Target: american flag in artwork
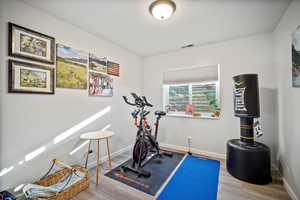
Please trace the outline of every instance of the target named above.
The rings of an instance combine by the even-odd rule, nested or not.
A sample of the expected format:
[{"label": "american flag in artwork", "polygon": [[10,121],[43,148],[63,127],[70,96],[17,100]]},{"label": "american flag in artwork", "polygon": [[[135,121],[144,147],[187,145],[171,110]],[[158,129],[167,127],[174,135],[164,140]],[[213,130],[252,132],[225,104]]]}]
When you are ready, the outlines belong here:
[{"label": "american flag in artwork", "polygon": [[113,61],[107,61],[107,74],[117,76],[119,76],[120,70],[120,64],[112,62]]}]

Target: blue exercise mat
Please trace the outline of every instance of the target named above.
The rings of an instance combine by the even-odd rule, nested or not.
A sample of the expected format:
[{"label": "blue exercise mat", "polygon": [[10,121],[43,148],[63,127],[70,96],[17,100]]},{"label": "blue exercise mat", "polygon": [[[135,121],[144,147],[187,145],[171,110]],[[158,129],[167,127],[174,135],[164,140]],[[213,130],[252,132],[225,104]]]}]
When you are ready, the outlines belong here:
[{"label": "blue exercise mat", "polygon": [[187,156],[183,162],[169,182],[160,194],[156,200],[179,200],[183,199],[190,200],[215,200],[217,199],[219,175],[220,163],[219,161],[202,158],[191,156]]}]

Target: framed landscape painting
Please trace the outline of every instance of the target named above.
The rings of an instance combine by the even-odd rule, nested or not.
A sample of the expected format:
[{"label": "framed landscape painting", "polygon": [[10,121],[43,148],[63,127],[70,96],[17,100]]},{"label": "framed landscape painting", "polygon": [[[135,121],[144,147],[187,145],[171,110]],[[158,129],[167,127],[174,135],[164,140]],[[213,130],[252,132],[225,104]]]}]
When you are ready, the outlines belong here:
[{"label": "framed landscape painting", "polygon": [[107,74],[107,58],[103,57],[105,58],[100,58],[96,56],[95,55],[90,53],[89,56],[89,68],[91,71],[100,72]]},{"label": "framed landscape painting", "polygon": [[107,74],[117,76],[119,76],[120,70],[120,64],[110,61],[107,61]]},{"label": "framed landscape painting", "polygon": [[9,60],[9,69],[8,88],[8,92],[13,93],[29,93],[50,94],[54,94],[54,68],[47,67],[39,65],[17,61]]},{"label": "framed landscape painting", "polygon": [[9,56],[18,57],[50,64],[54,64],[55,54],[55,39],[52,37],[20,26],[9,22]]},{"label": "framed landscape painting", "polygon": [[56,87],[61,88],[83,89],[87,89],[87,73],[88,57],[88,53],[83,52],[61,44],[57,44],[57,56],[56,63],[57,61],[56,70]]},{"label": "framed landscape painting", "polygon": [[293,87],[300,87],[300,24],[296,29],[293,35],[292,50],[292,75]]},{"label": "framed landscape painting", "polygon": [[113,96],[113,79],[109,76],[101,73],[91,72],[89,74],[89,96]]}]

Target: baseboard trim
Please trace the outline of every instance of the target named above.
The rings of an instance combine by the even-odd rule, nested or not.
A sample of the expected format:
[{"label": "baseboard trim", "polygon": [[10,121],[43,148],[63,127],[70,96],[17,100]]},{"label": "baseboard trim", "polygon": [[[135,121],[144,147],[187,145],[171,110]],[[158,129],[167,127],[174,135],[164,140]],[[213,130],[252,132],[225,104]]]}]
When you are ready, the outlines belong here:
[{"label": "baseboard trim", "polygon": [[[131,146],[128,146],[117,151],[112,153],[111,156],[111,158],[113,158],[122,154],[126,152],[131,150],[133,146],[134,145],[129,145]],[[97,164],[96,160],[94,161],[93,161],[89,163],[88,162],[87,168],[90,169],[91,169],[97,166],[96,162]],[[108,161],[108,156],[106,155],[104,156],[102,156],[100,160],[100,164],[105,162]]]},{"label": "baseboard trim", "polygon": [[[226,159],[226,156],[227,155],[218,153],[205,151],[199,149],[193,148],[191,148],[191,152],[193,153],[200,154],[211,157],[219,159],[224,159],[222,160]],[[172,149],[176,150],[183,151],[187,152],[188,150],[188,148],[184,146],[175,145],[171,144],[164,143],[160,143],[160,146],[163,147]]]},{"label": "baseboard trim", "polygon": [[284,187],[292,200],[299,200],[296,194],[289,184],[285,178],[282,178]]}]

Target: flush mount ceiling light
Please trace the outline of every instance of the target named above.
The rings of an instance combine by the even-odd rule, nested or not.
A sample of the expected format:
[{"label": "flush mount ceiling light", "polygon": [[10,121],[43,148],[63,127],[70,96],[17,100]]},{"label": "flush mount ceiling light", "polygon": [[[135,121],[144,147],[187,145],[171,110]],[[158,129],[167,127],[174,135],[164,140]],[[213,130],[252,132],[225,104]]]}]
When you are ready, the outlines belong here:
[{"label": "flush mount ceiling light", "polygon": [[149,11],[156,19],[161,20],[165,20],[169,18],[174,13],[176,9],[176,5],[173,1],[169,0],[156,0],[150,5],[149,10]]}]

